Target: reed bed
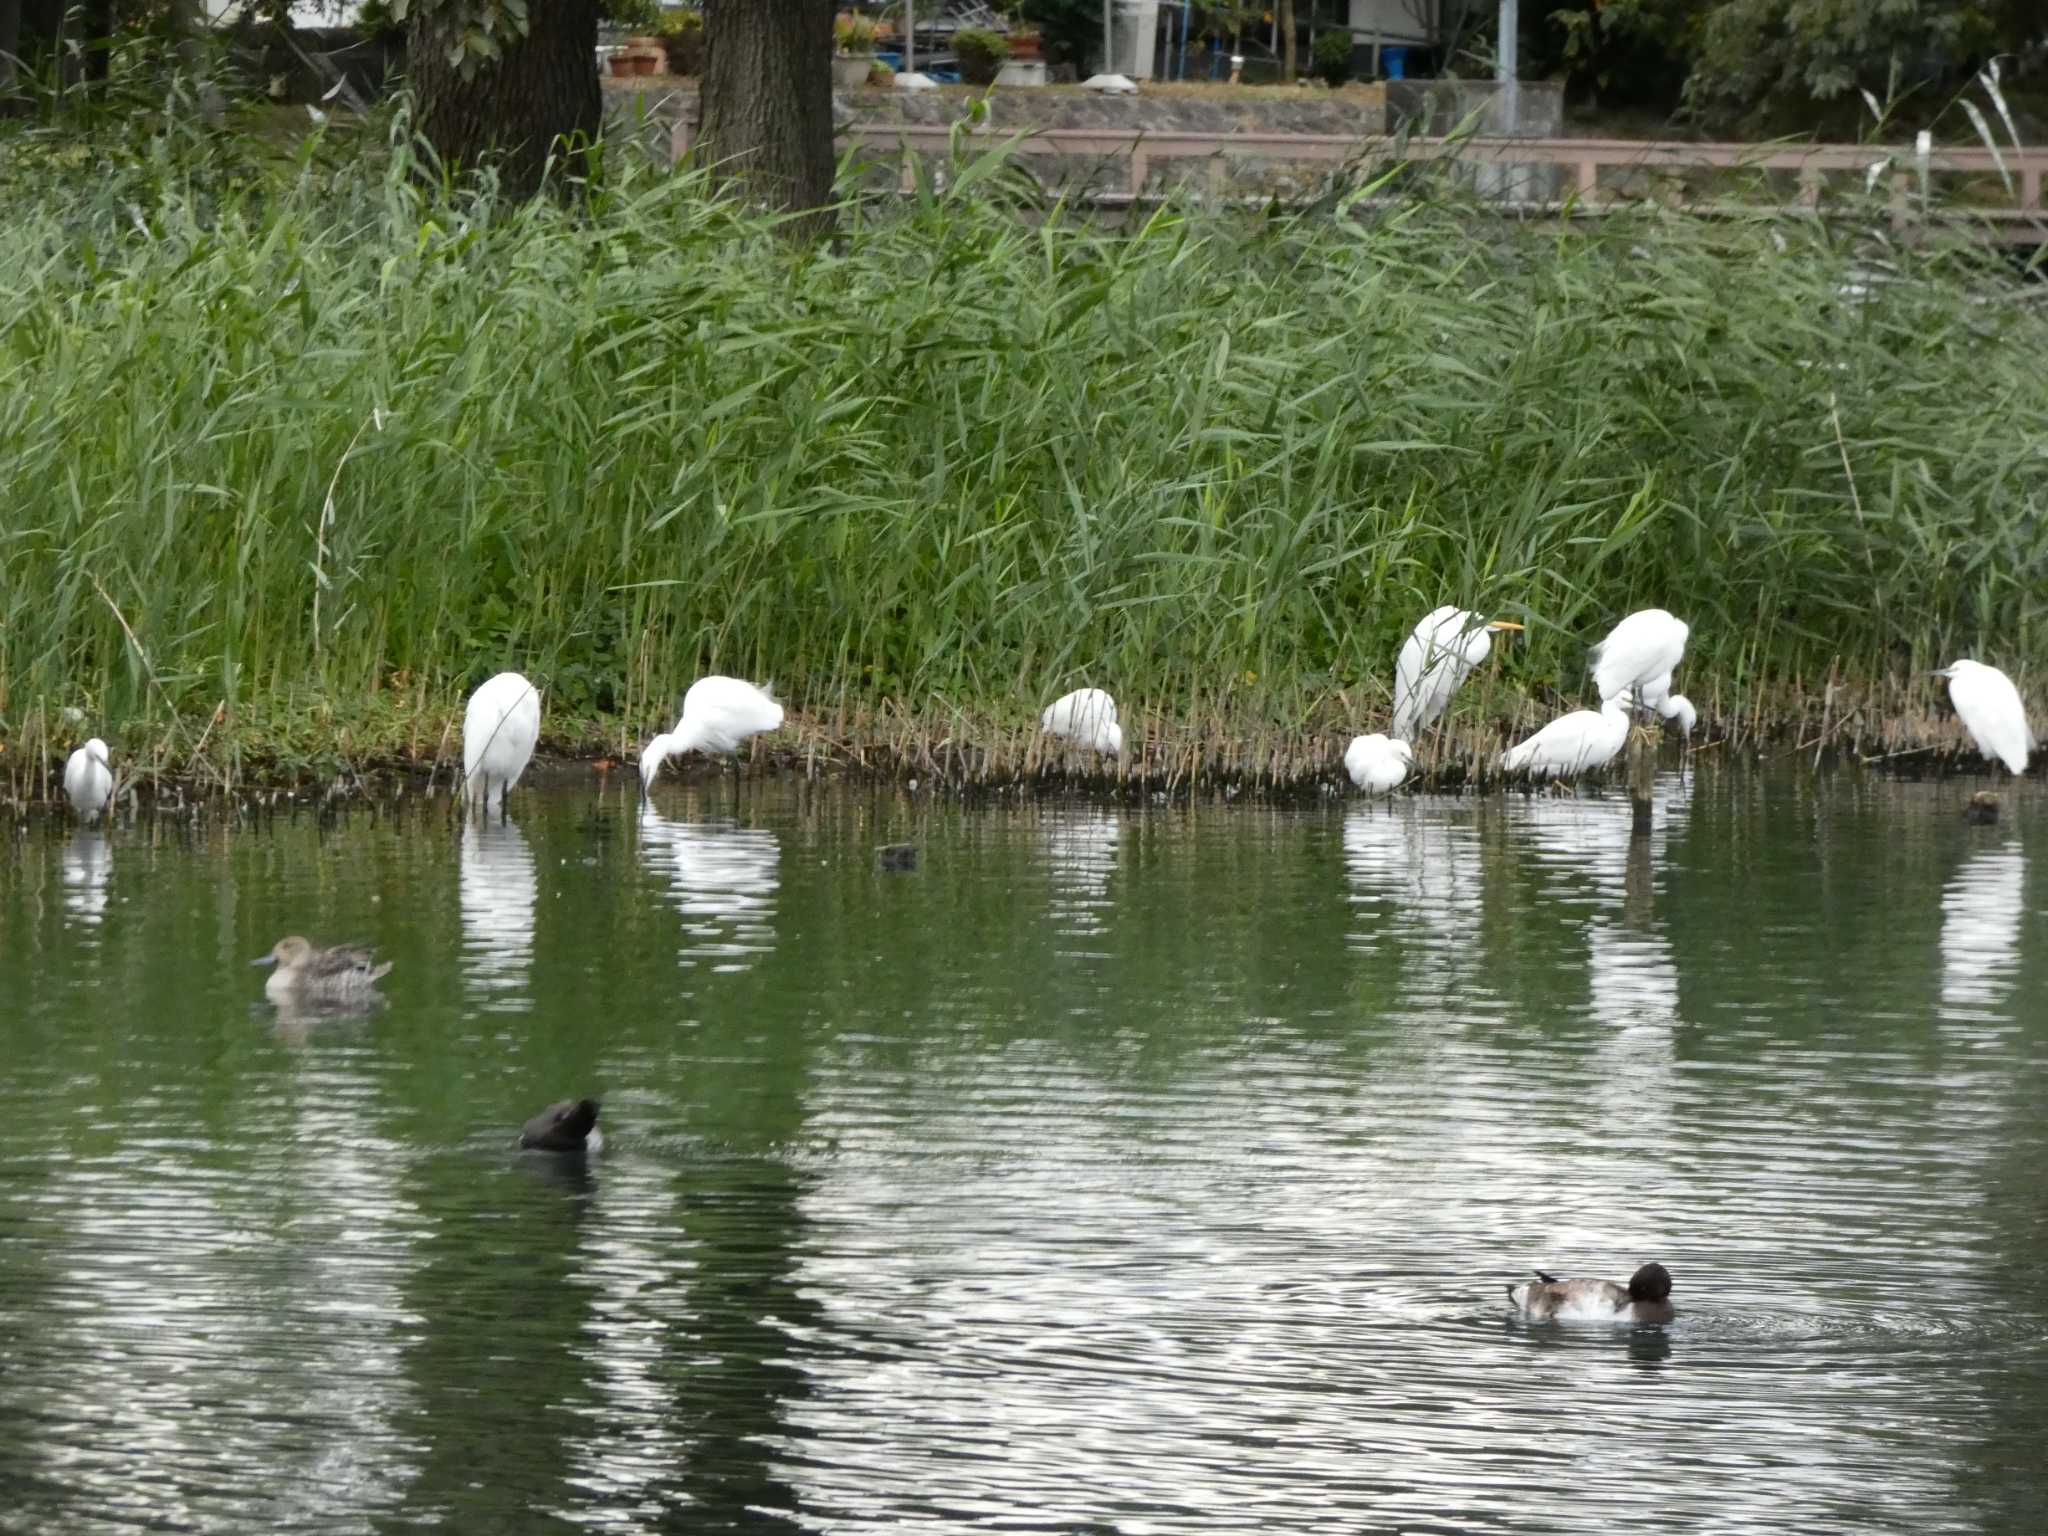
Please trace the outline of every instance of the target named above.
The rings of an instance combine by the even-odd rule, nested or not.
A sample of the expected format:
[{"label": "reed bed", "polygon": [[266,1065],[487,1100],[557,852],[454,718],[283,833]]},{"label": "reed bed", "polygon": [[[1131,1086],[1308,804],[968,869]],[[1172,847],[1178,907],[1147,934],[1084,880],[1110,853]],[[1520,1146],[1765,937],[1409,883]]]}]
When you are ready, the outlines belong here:
[{"label": "reed bed", "polygon": [[506,666],[542,683],[555,750],[616,752],[672,719],[681,688],[708,670],[770,680],[793,707],[783,762],[987,783],[1097,768],[1050,758],[1030,728],[1043,701],[1083,682],[1112,688],[1144,738],[1115,781],[1164,789],[1204,779],[1274,786],[1329,778],[1348,735],[1385,726],[1393,654],[1417,616],[1448,599],[1527,623],[1456,704],[1435,760],[1447,782],[1480,770],[1504,739],[1585,698],[1585,647],[1626,610],[1663,604],[1694,625],[1682,684],[1719,740],[1778,751],[1899,752],[1957,741],[1926,671],[1964,653],[2006,666],[2032,695],[2048,649],[2048,305],[2004,260],[1962,243],[1893,248],[1881,232],[1779,220],[1704,222],[1653,209],[1561,234],[1428,199],[1364,218],[1330,209],[1280,218],[1172,207],[1122,232],[1023,199],[1000,153],[964,160],[909,200],[847,204],[838,241],[801,249],[703,184],[622,161],[581,199],[519,206],[414,179],[402,141],[266,160],[169,135],[139,150],[42,146],[5,172],[0,268],[18,276],[0,323],[0,753],[17,785],[95,732],[149,773],[225,784],[448,759],[464,692]]}]

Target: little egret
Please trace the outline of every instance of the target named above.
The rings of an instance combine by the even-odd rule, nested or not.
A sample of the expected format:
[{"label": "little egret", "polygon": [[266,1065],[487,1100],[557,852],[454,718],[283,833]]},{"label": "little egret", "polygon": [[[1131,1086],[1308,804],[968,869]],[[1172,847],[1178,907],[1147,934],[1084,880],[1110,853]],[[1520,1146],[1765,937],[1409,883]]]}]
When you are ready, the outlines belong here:
[{"label": "little egret", "polygon": [[1649,696],[1660,683],[1662,694],[1669,694],[1671,675],[1682,660],[1689,633],[1687,625],[1662,608],[1634,612],[1619,622],[1591,652],[1593,676],[1603,703],[1620,698],[1632,690],[1644,690],[1643,707],[1655,708],[1660,700]]},{"label": "little egret", "polygon": [[1392,739],[1380,732],[1353,738],[1344,755],[1344,766],[1353,783],[1360,789],[1374,795],[1390,793],[1408,777],[1413,765],[1413,752],[1409,742]]},{"label": "little egret", "polygon": [[350,946],[318,948],[301,936],[288,936],[278,941],[269,954],[250,963],[255,966],[276,966],[266,983],[265,992],[275,1002],[363,999],[373,994],[374,983],[392,969],[392,962],[379,963],[369,948]]},{"label": "little egret", "polygon": [[1969,659],[1961,659],[1932,675],[1947,679],[1951,698],[1957,714],[1986,759],[1997,759],[2016,776],[2025,773],[2029,755],[2038,743],[2028,723],[2017,688],[2002,670]]},{"label": "little egret", "polygon": [[1652,1262],[1639,1267],[1625,1285],[1603,1280],[1559,1280],[1539,1270],[1536,1281],[1507,1287],[1510,1303],[1531,1320],[1567,1319],[1631,1321],[1649,1323],[1671,1321],[1676,1313],[1669,1300],[1673,1279],[1663,1264]]},{"label": "little egret", "polygon": [[559,1153],[596,1153],[602,1149],[603,1137],[596,1124],[601,1106],[594,1099],[556,1102],[529,1119],[523,1126],[520,1137],[520,1148]]},{"label": "little egret", "polygon": [[1491,632],[1520,630],[1523,626],[1509,621],[1490,621],[1449,604],[1432,611],[1415,626],[1397,656],[1391,734],[1395,740],[1410,741],[1441,716],[1462,681],[1491,654]]},{"label": "little egret", "polygon": [[107,806],[112,794],[113,778],[109,764],[108,748],[103,740],[93,737],[68,757],[63,776],[63,787],[77,814],[88,823]]},{"label": "little egret", "polygon": [[1560,717],[1502,755],[1499,763],[1504,772],[1570,778],[1605,765],[1621,751],[1628,739],[1630,721],[1626,696],[1607,700],[1599,711],[1577,710]]},{"label": "little egret", "polygon": [[1121,754],[1122,736],[1115,703],[1111,695],[1101,689],[1085,688],[1063,695],[1041,713],[1041,728],[1047,735],[1075,740],[1099,753]]},{"label": "little egret", "polygon": [[476,689],[468,701],[463,728],[465,794],[471,807],[481,806],[487,811],[502,810],[507,793],[530,762],[540,731],[540,696],[532,684],[517,672],[498,673]]},{"label": "little egret", "polygon": [[785,719],[783,707],[764,689],[732,677],[714,675],[696,680],[686,692],[679,722],[673,732],[657,735],[644,750],[639,764],[643,788],[650,788],[667,758],[698,749],[709,754],[735,755],[747,738],[779,728]]}]

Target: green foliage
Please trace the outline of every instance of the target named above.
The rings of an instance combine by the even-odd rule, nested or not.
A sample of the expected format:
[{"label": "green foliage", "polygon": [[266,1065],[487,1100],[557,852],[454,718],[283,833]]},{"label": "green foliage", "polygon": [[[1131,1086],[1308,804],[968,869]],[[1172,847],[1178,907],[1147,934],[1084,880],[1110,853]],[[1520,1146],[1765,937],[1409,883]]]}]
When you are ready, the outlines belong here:
[{"label": "green foliage", "polygon": [[1811,102],[1830,102],[1862,89],[1887,100],[1898,87],[1947,84],[1968,76],[1987,55],[2006,47],[2018,52],[2039,32],[2039,12],[2030,25],[2021,21],[2019,10],[1972,0],[1723,0],[1704,16],[1689,92],[1705,116],[1763,121],[1801,116]]},{"label": "green foliage", "polygon": [[962,78],[966,83],[985,86],[993,83],[1009,53],[1008,40],[1003,35],[986,29],[970,27],[958,29],[952,39]]},{"label": "green foliage", "polygon": [[1330,29],[1317,34],[1313,48],[1313,61],[1315,72],[1326,84],[1333,88],[1340,86],[1350,78],[1352,63],[1352,43],[1348,31]]},{"label": "green foliage", "polygon": [[1988,255],[1939,243],[1895,251],[1896,279],[1853,299],[1854,248],[1810,222],[1695,221],[1650,210],[1562,236],[1424,202],[1372,223],[1169,210],[1121,232],[1048,213],[1028,224],[1000,196],[1006,161],[966,158],[903,205],[848,209],[837,246],[794,249],[694,173],[647,175],[619,155],[614,179],[573,208],[422,189],[402,156],[307,156],[257,184],[128,138],[87,164],[15,126],[0,144],[0,269],[17,275],[0,343],[0,581],[0,715],[83,698],[119,727],[183,718],[187,745],[223,699],[240,720],[302,718],[309,699],[364,712],[405,684],[441,699],[503,665],[528,671],[565,705],[653,720],[698,671],[773,677],[800,708],[849,699],[1012,711],[1082,674],[1178,712],[1231,708],[1293,722],[1343,689],[1371,709],[1406,628],[1447,599],[1530,620],[1502,675],[1581,698],[1585,641],[1629,608],[1665,603],[1694,624],[1686,691],[1730,711],[1775,681],[1904,677],[1968,651],[2015,669],[2048,667],[2047,316]]},{"label": "green foliage", "polygon": [[875,50],[878,28],[875,21],[865,16],[853,13],[843,13],[835,18],[834,31],[836,46],[841,53],[851,55],[871,54]]},{"label": "green foliage", "polygon": [[1017,9],[1021,17],[1040,31],[1043,53],[1049,62],[1083,70],[1088,62],[1099,55],[1102,41],[1102,9],[1100,0],[1020,0]]},{"label": "green foliage", "polygon": [[389,0],[392,18],[406,24],[416,19],[431,25],[437,35],[447,39],[449,66],[459,69],[465,78],[472,76],[480,64],[499,60],[506,46],[527,34],[528,25],[528,0]]},{"label": "green foliage", "polygon": [[704,26],[701,12],[693,9],[677,8],[663,11],[655,32],[663,41],[671,73],[686,76],[701,75],[704,58]]},{"label": "green foliage", "polygon": [[[1722,0],[1576,0],[1548,11],[1549,35],[1532,40],[1559,48],[1555,65],[1577,84],[1590,86],[1603,103],[1644,104],[1674,109],[1694,55],[1702,21]],[[1539,56],[1538,68],[1552,64]]]}]

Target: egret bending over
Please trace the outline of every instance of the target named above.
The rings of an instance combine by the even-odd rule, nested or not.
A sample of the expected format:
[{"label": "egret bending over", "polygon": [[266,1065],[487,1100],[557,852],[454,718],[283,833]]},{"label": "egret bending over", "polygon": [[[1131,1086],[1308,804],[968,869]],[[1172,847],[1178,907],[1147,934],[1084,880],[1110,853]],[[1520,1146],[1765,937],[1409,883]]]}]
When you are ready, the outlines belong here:
[{"label": "egret bending over", "polygon": [[2028,723],[2017,688],[2006,674],[1995,667],[1961,658],[1948,667],[1932,674],[1948,680],[1951,699],[1958,715],[1984,757],[2002,762],[2016,777],[2025,773],[2030,753],[2038,744]]},{"label": "egret bending over", "polygon": [[468,701],[463,728],[465,794],[472,809],[480,804],[487,811],[502,810],[506,795],[530,761],[539,735],[540,697],[533,684],[516,672],[498,673],[475,690]]},{"label": "egret bending over", "polygon": [[1688,740],[1697,722],[1697,712],[1686,697],[1671,692],[1672,679],[1668,672],[1635,690],[1640,707],[1654,709],[1659,716],[1668,721],[1675,721],[1679,726],[1682,736]]},{"label": "egret bending over", "polygon": [[1643,707],[1658,708],[1671,689],[1671,675],[1682,660],[1690,628],[1664,609],[1649,609],[1632,613],[1619,622],[1591,652],[1593,676],[1603,703],[1620,698],[1632,690],[1641,690]]},{"label": "egret bending over", "polygon": [[1041,728],[1047,735],[1074,740],[1100,753],[1116,755],[1121,753],[1122,735],[1115,702],[1110,694],[1100,689],[1084,688],[1063,695],[1041,713]]},{"label": "egret bending over", "polygon": [[734,755],[749,737],[779,728],[784,722],[784,709],[765,689],[732,677],[714,675],[698,679],[686,692],[679,722],[674,731],[656,736],[643,751],[640,767],[643,789],[650,788],[667,758],[698,750],[711,754]]},{"label": "egret bending over", "polygon": [[1397,656],[1391,736],[1406,743],[1438,719],[1465,678],[1491,654],[1493,632],[1521,630],[1523,625],[1509,621],[1489,621],[1474,613],[1447,604],[1431,612],[1416,625]]},{"label": "egret bending over", "polygon": [[1533,776],[1570,778],[1605,765],[1619,753],[1627,742],[1630,725],[1627,695],[1606,700],[1599,711],[1577,710],[1560,717],[1502,755],[1499,766],[1507,773],[1526,772]]},{"label": "egret bending over", "polygon": [[98,738],[92,738],[68,757],[63,777],[63,787],[77,814],[90,823],[107,805],[112,795],[113,781],[106,743]]},{"label": "egret bending over", "polygon": [[1408,776],[1413,766],[1413,750],[1408,742],[1392,739],[1385,734],[1374,733],[1353,738],[1344,755],[1344,765],[1350,778],[1358,788],[1375,795],[1392,793]]}]

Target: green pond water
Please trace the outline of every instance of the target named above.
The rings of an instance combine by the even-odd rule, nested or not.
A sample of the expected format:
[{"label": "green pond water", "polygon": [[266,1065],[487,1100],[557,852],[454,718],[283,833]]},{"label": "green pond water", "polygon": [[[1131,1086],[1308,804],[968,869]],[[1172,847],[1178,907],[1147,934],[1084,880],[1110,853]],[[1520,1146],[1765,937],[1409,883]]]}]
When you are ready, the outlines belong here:
[{"label": "green pond water", "polygon": [[[2008,790],[2002,824],[1973,828],[1957,812],[1973,786],[1722,773],[1661,779],[1656,833],[1634,843],[1618,796],[1335,801],[1313,808],[955,804],[838,787],[665,785],[644,814],[629,788],[579,777],[517,793],[509,823],[464,829],[441,802],[191,823],[145,814],[98,833],[42,818],[11,828],[0,875],[0,1529],[28,1531],[1059,1531],[1064,1532],[2048,1530],[2048,832],[2039,784]],[[358,1018],[278,1014],[248,962],[285,933],[372,943],[393,962],[384,1006]],[[1532,1267],[1618,1278],[1649,1257],[1672,1268],[1680,1314],[1669,1327],[1521,1323],[1502,1292]],[[606,1149],[583,1163],[517,1152],[516,1127],[550,1099],[600,1097]],[[917,843],[917,869],[880,869],[876,844]]]}]

